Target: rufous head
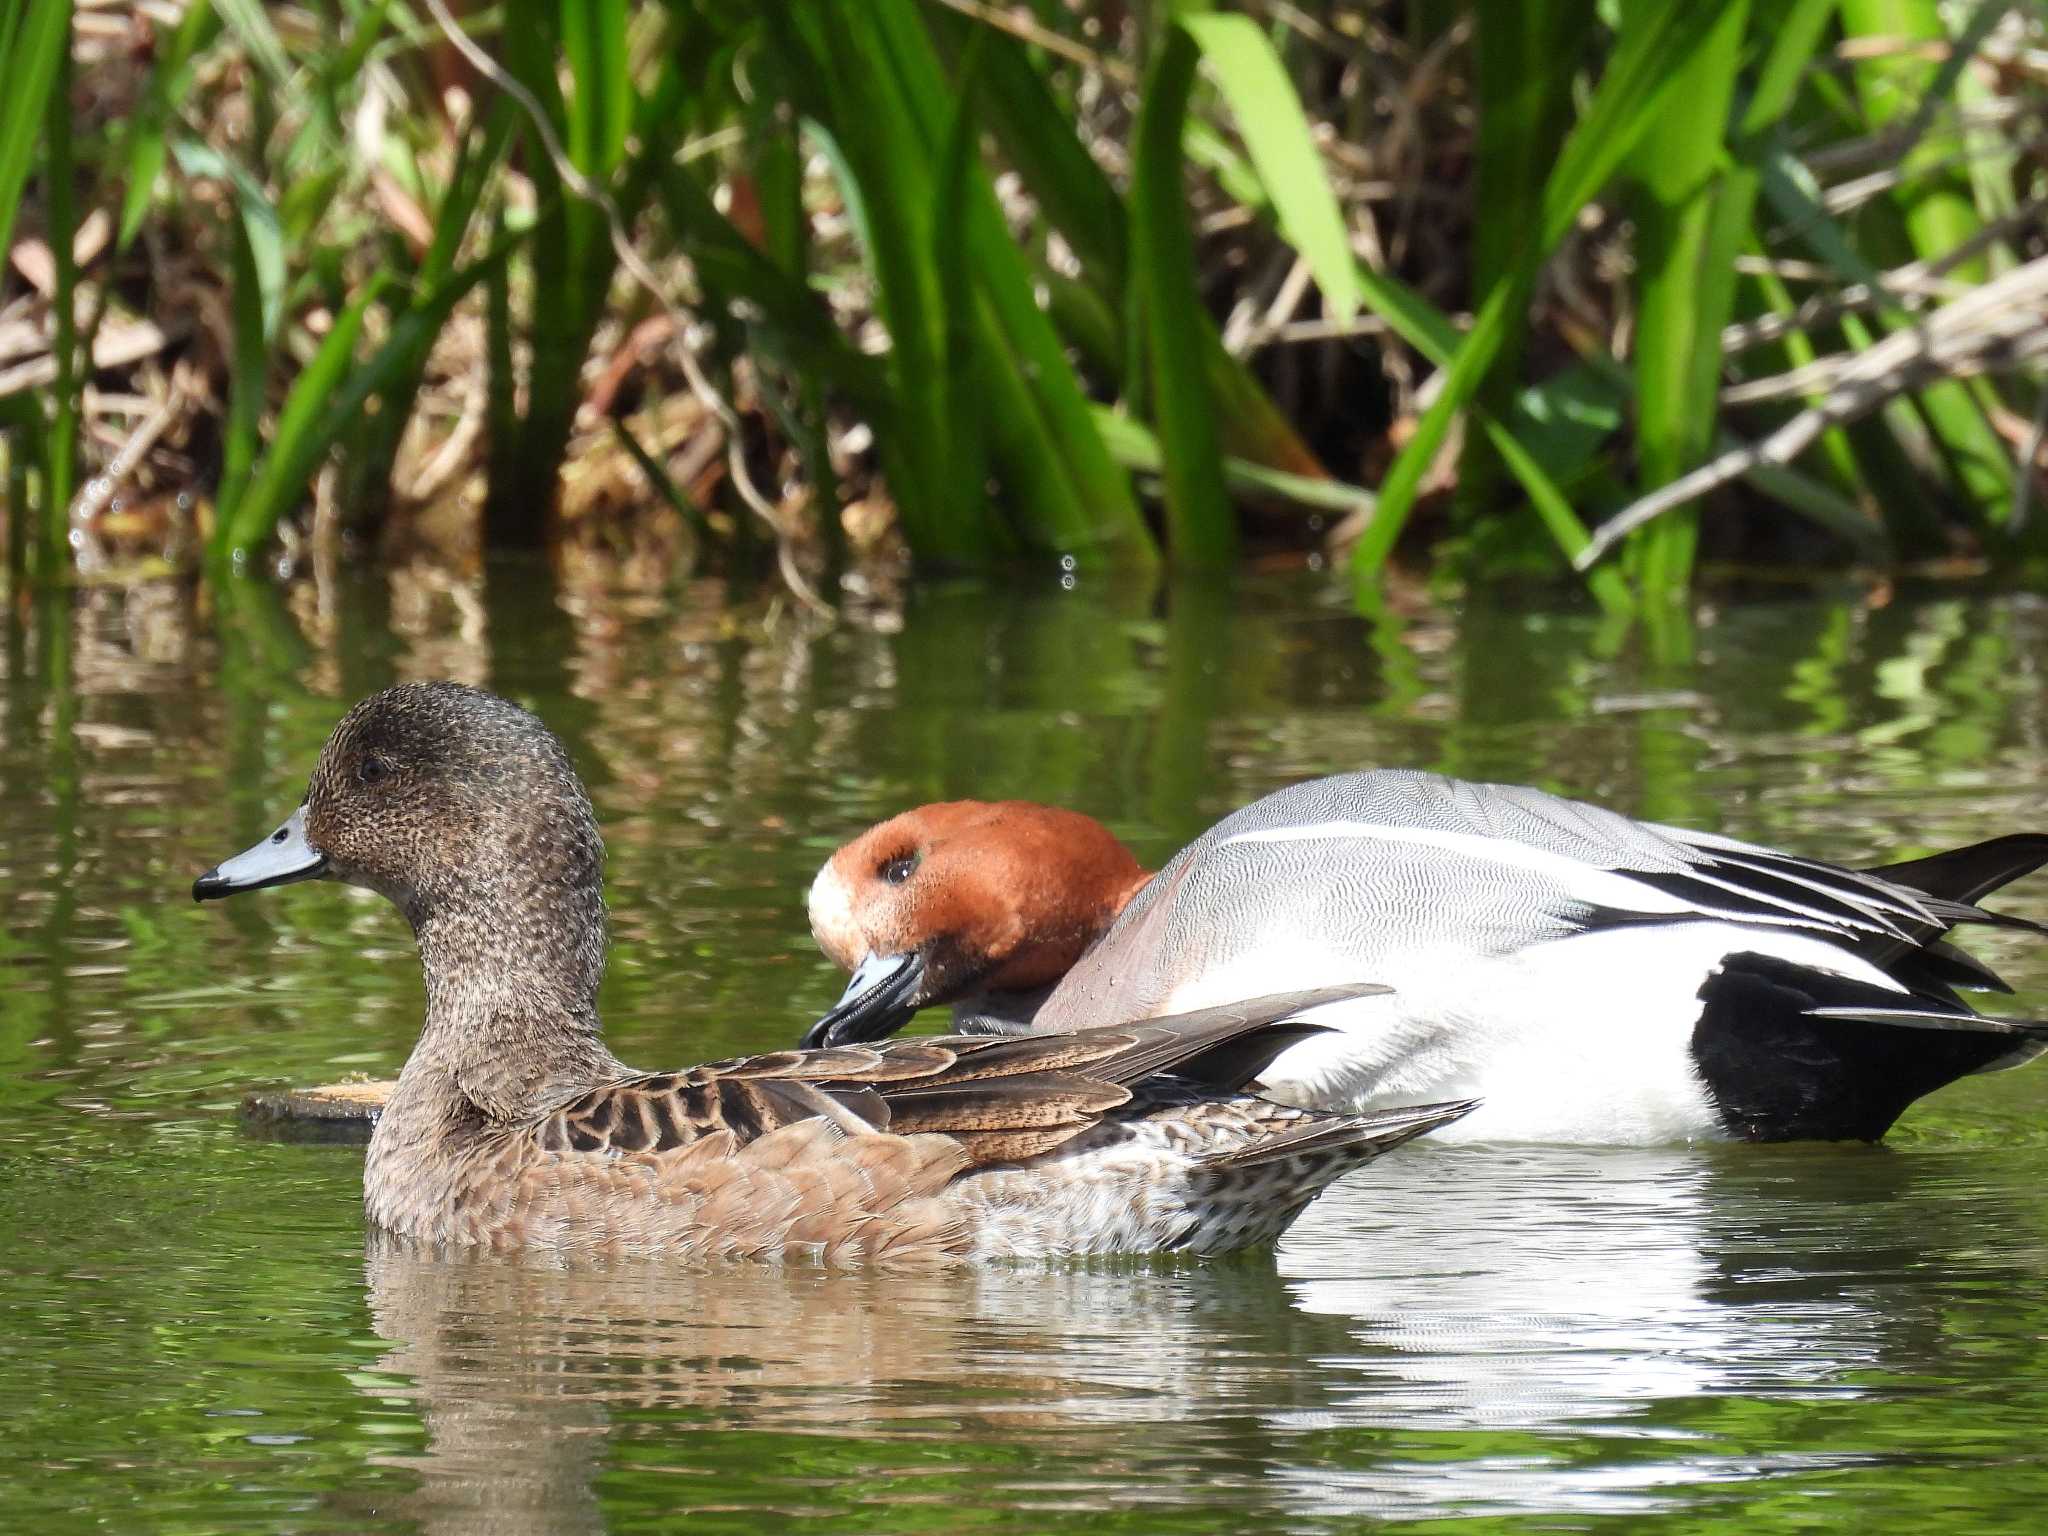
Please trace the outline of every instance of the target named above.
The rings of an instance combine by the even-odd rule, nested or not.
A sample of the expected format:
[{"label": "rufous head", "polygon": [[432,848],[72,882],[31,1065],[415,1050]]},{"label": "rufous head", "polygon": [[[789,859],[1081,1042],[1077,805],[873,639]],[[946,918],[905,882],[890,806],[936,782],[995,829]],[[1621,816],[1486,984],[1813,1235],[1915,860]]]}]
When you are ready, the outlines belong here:
[{"label": "rufous head", "polygon": [[1027,991],[1057,981],[1105,930],[1149,877],[1130,852],[1099,823],[1078,813],[1027,802],[959,801],[924,805],[877,825],[840,848],[823,866],[809,891],[808,910],[813,933],[823,951],[855,976],[840,1004],[813,1028],[806,1044],[842,1044],[889,1034],[919,1008],[990,991]]}]

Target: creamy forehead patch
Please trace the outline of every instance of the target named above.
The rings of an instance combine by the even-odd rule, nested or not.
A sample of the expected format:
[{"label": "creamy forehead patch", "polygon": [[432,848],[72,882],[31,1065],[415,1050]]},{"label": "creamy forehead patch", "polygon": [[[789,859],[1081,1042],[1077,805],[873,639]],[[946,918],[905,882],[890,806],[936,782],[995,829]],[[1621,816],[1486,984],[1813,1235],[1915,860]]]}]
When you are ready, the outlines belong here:
[{"label": "creamy forehead patch", "polygon": [[807,912],[814,938],[827,955],[842,966],[848,966],[868,949],[852,908],[851,891],[829,861],[815,876],[807,897]]}]

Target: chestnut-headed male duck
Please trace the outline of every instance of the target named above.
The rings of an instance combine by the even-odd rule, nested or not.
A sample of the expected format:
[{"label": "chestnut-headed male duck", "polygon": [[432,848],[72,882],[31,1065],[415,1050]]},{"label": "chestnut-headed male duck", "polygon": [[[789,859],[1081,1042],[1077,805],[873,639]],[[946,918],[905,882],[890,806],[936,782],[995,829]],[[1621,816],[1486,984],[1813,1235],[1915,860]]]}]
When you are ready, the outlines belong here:
[{"label": "chestnut-headed male duck", "polygon": [[1335,1030],[1292,1047],[1260,1076],[1261,1087],[1290,1102],[1348,1111],[1416,1097],[1479,1097],[1482,1106],[1450,1131],[1454,1139],[1648,1144],[1689,1138],[1878,1140],[1913,1100],[1966,1074],[2020,1064],[2048,1047],[2048,1024],[1976,1014],[1955,989],[2010,990],[1990,969],[1944,939],[1957,923],[2048,930],[1976,907],[1977,899],[2048,862],[2048,835],[2015,835],[1870,871],[1851,870],[1708,834],[1654,825],[1528,788],[1467,783],[1420,771],[1384,770],[1331,777],[1281,790],[1226,818],[1148,879],[1105,828],[1073,814],[1020,804],[927,806],[875,827],[833,855],[812,885],[808,907],[817,940],[855,979],[810,1038],[828,1044],[880,1038],[925,1004],[958,1003],[961,1029],[1057,1031],[1284,988],[1374,981],[1388,990],[1317,1011]]},{"label": "chestnut-headed male duck", "polygon": [[389,688],[349,710],[322,750],[303,803],[268,838],[198,878],[197,900],[320,877],[384,894],[412,924],[425,972],[426,1023],[372,1134],[365,1167],[365,1208],[376,1225],[421,1240],[485,1246],[848,1263],[1179,1251],[1210,1254],[1271,1241],[1337,1176],[1469,1109],[1452,1103],[1347,1117],[1281,1105],[1242,1090],[1280,1051],[1321,1030],[1290,1019],[1333,993],[1310,993],[1022,1040],[982,1037],[780,1052],[651,1075],[624,1066],[602,1042],[596,1000],[607,947],[600,839],[590,802],[561,744],[533,715],[498,697],[449,682]]},{"label": "chestnut-headed male duck", "polygon": [[1102,824],[1085,815],[1036,803],[964,801],[928,804],[876,825],[835,852],[811,884],[808,912],[814,937],[829,958],[854,975],[839,1006],[813,1026],[805,1045],[881,1039],[927,1005],[949,1003],[961,1033],[1024,1033],[1050,994],[1152,876]]}]

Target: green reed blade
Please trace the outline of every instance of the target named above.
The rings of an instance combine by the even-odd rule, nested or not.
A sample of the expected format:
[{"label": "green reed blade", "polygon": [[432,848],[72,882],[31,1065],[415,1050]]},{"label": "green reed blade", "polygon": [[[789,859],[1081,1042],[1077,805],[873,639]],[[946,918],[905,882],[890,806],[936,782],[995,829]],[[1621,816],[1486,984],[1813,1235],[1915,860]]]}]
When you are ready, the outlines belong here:
[{"label": "green reed blade", "polygon": [[0,77],[8,83],[0,98],[0,253],[8,252],[23,190],[36,154],[49,95],[68,54],[71,0],[16,0],[27,8],[17,17],[9,6],[11,27],[0,35]]},{"label": "green reed blade", "polygon": [[[1363,488],[1330,478],[1288,473],[1227,454],[1222,461],[1224,478],[1232,489],[1242,494],[1283,499],[1310,509],[1343,513],[1362,512],[1370,516],[1376,499]],[[1109,406],[1091,407],[1097,428],[1118,463],[1135,472],[1157,476],[1163,472],[1165,457],[1156,435],[1142,423]]]},{"label": "green reed blade", "polygon": [[[1996,487],[2005,482],[2005,445],[1990,430],[1965,384],[1945,380],[1923,388],[1916,398],[1896,397],[1882,411],[1887,430],[1897,441],[1898,453],[1912,460],[1923,476],[1960,475],[1963,465],[1978,465],[1986,471],[1976,490],[1993,499],[1972,501],[1968,481],[1957,497],[1991,516],[2001,515],[2007,504],[1996,500]],[[1811,173],[1785,150],[1775,146],[1761,163],[1760,190],[1802,242],[1849,280],[1885,289],[1884,275],[1839,222],[1820,204],[1820,189]],[[1895,485],[1889,476],[1879,476],[1871,483],[1885,510],[1894,535],[1904,547],[1938,545],[1941,537],[1918,484]],[[1870,319],[1848,314],[1838,324],[1851,349],[1863,351],[1879,339],[1879,326],[1910,326],[1914,316],[1891,306]]]},{"label": "green reed blade", "polygon": [[[1464,338],[1446,315],[1395,277],[1360,266],[1358,279],[1368,307],[1387,322],[1395,333],[1437,367],[1449,366]],[[1491,446],[1531,500],[1531,505],[1568,561],[1590,542],[1590,535],[1565,496],[1538,459],[1515,439],[1509,427],[1483,407],[1475,407],[1475,417]],[[1634,607],[1626,582],[1613,567],[1599,566],[1583,574],[1589,588],[1604,610],[1620,616]]]},{"label": "green reed blade", "polygon": [[[1112,308],[1121,308],[1128,258],[1125,212],[1120,195],[1073,128],[1071,107],[1060,101],[1019,40],[986,27],[975,27],[971,35],[982,39],[980,116],[1028,188],[1047,221],[1067,239],[1089,282]],[[957,60],[970,22],[935,12],[934,31]]]},{"label": "green reed blade", "polygon": [[1297,94],[1267,35],[1247,16],[1222,13],[1184,15],[1179,24],[1200,49],[1202,59],[1228,105],[1258,175],[1275,211],[1281,231],[1307,263],[1328,303],[1340,319],[1351,321],[1362,302],[1346,226]]},{"label": "green reed blade", "polygon": [[[1028,547],[1091,567],[1148,567],[1156,556],[1128,480],[1105,448],[1089,414],[1087,398],[1059,335],[1039,304],[1029,263],[1014,241],[988,177],[976,158],[966,191],[964,233],[979,302],[974,308],[982,380],[992,400],[987,415],[992,457],[1003,491],[1000,505]],[[928,146],[937,147],[951,88],[917,6],[890,0],[874,7],[889,74]]]},{"label": "green reed blade", "polygon": [[164,46],[148,76],[144,101],[134,115],[119,127],[115,159],[125,162],[123,200],[115,247],[124,251],[131,245],[153,201],[156,182],[166,161],[166,132],[170,120],[191,89],[197,74],[191,62],[199,50],[209,45],[222,28],[218,14],[210,4],[192,4]]},{"label": "green reed blade", "polygon": [[1519,325],[1539,264],[1569,230],[1579,210],[1601,189],[1652,122],[1681,67],[1716,18],[1716,7],[1661,7],[1625,32],[1580,121],[1568,138],[1545,185],[1539,236],[1525,251],[1521,264],[1486,295],[1470,331],[1452,360],[1437,400],[1424,415],[1380,486],[1380,509],[1352,552],[1353,583],[1362,600],[1370,597],[1455,416],[1475,395],[1496,360],[1511,325]]},{"label": "green reed blade", "polygon": [[245,217],[231,217],[228,231],[231,265],[230,305],[232,332],[226,417],[223,427],[223,466],[215,500],[215,526],[211,542],[216,559],[227,551],[227,528],[235,518],[256,462],[268,374],[268,351],[264,325],[261,283]]},{"label": "green reed blade", "polygon": [[[909,482],[933,510],[919,515],[891,478],[913,545],[925,559],[985,564],[1015,532],[1028,547],[1096,566],[1149,562],[1151,547],[1126,476],[1110,458],[1087,412],[1087,401],[1057,332],[1037,302],[1030,266],[1013,241],[978,155],[964,173],[960,235],[975,300],[962,317],[939,310],[939,277],[930,259],[905,259],[929,251],[934,165],[943,152],[955,92],[915,6],[882,0],[866,7],[820,9],[824,45],[815,54],[826,117],[859,212],[855,221],[881,282],[893,344],[890,377],[902,401],[899,441],[882,447],[922,482]],[[984,432],[1002,496],[993,509],[982,489],[944,473],[945,441],[911,443],[916,424],[943,414]],[[941,398],[949,327],[955,323],[972,329],[977,396],[965,401]],[[984,526],[963,532],[963,520]]]},{"label": "green reed blade", "polygon": [[352,366],[355,345],[371,306],[381,298],[392,277],[387,271],[372,279],[336,317],[333,325],[289,391],[266,454],[232,508],[223,506],[210,553],[217,572],[245,559],[268,534],[310,478],[318,455],[339,425],[340,410],[337,398]]},{"label": "green reed blade", "polygon": [[1135,136],[1131,196],[1132,273],[1140,292],[1153,412],[1165,457],[1163,471],[1169,549],[1175,564],[1219,567],[1235,557],[1237,538],[1234,510],[1223,490],[1219,434],[1204,372],[1201,334],[1190,318],[1201,311],[1182,176],[1181,136],[1200,50],[1187,30],[1171,28],[1155,59],[1141,102]]},{"label": "green reed blade", "polygon": [[[981,353],[986,338],[977,323],[979,303],[970,267],[971,240],[968,229],[974,177],[978,168],[977,69],[981,49],[978,41],[969,47],[957,78],[952,118],[938,152],[931,193],[932,211],[927,233],[938,315],[943,318],[940,387],[953,404],[973,398],[983,372]],[[949,471],[963,486],[982,486],[989,480],[989,433],[978,430],[960,432]],[[988,370],[996,376],[1000,388],[1001,370]],[[1012,496],[1019,488],[1004,487]]]},{"label": "green reed blade", "polygon": [[[1478,0],[1474,6],[1473,89],[1477,114],[1471,194],[1475,211],[1471,239],[1471,293],[1482,294],[1518,266],[1539,225],[1543,188],[1572,120],[1574,92],[1596,21],[1593,0]],[[1469,527],[1494,514],[1500,486],[1500,461],[1484,434],[1468,435],[1459,459],[1455,497],[1459,525]],[[1506,419],[1515,398],[1526,348],[1525,328],[1511,327],[1476,399],[1498,417]]]},{"label": "green reed blade", "polygon": [[433,291],[421,294],[393,320],[385,340],[365,362],[357,363],[354,352],[370,309],[398,286],[390,269],[375,274],[337,320],[293,385],[279,414],[272,442],[215,557],[217,568],[227,568],[260,545],[306,490],[323,457],[348,430],[370,398],[386,393],[441,329],[455,305],[479,283],[499,272],[518,243],[518,236],[505,236],[481,257],[451,275]]},{"label": "green reed blade", "polygon": [[[1931,126],[1952,103],[1955,82],[1986,33],[2010,7],[1983,3],[1973,9],[1962,36],[1952,38],[1937,0],[1840,0],[1843,32],[1852,39],[1882,40],[1892,45],[1879,55],[1858,60],[1852,73],[1871,128],[1910,125],[1924,129],[1900,162],[1903,178],[1890,197],[1912,254],[1924,260],[1940,256],[1974,238],[1983,228],[1967,173],[1954,164],[1968,149],[1957,130]],[[1952,479],[1981,521],[1995,528],[2006,519],[2012,503],[2013,464],[2007,447],[1985,413],[1998,399],[1988,381],[1942,382],[1921,390],[1917,399]],[[1985,259],[1978,255],[1958,264],[1953,275],[1968,282],[1988,275]],[[2037,548],[2048,547],[2048,536],[2037,521],[2027,540]]]},{"label": "green reed blade", "polygon": [[294,70],[282,42],[261,0],[210,0],[228,28],[274,87],[282,89],[288,86]]},{"label": "green reed blade", "polygon": [[574,88],[566,104],[565,146],[572,162],[587,175],[602,178],[618,167],[623,159],[635,103],[626,42],[627,7],[624,0],[560,0],[560,38]]},{"label": "green reed blade", "polygon": [[977,458],[982,424],[973,399],[954,401],[944,384],[949,321],[943,310],[929,224],[933,200],[927,147],[894,88],[871,12],[827,10],[818,17],[823,39],[816,58],[823,93],[817,137],[834,168],[850,222],[877,281],[879,309],[891,340],[888,375],[895,401],[893,434],[878,441],[906,539],[919,560],[969,568],[985,564],[999,552],[999,533],[983,512],[981,488],[969,488],[952,473],[957,454]]},{"label": "green reed blade", "polygon": [[675,511],[696,540],[700,549],[711,541],[711,531],[702,508],[678,486],[663,464],[647,450],[622,419],[612,418],[608,424],[616,440],[624,447],[658,495]]},{"label": "green reed blade", "polygon": [[[1667,484],[1698,462],[1714,433],[1720,336],[1733,304],[1732,233],[1722,219],[1727,178],[1719,171],[1748,13],[1747,0],[1720,5],[1716,23],[1680,67],[1673,82],[1687,109],[1659,114],[1635,146],[1638,308],[1635,351],[1638,482],[1644,493]],[[1635,536],[1637,587],[1647,595],[1672,599],[1688,588],[1697,533],[1695,506],[1674,509]]]},{"label": "green reed blade", "polygon": [[[1051,318],[1061,333],[1112,386],[1134,400],[1144,392],[1128,354],[1142,338],[1134,327],[1126,336],[1129,229],[1122,199],[1075,129],[1072,108],[1061,100],[1017,39],[983,26],[981,116],[1047,222],[1060,233],[1081,264],[1081,276],[1072,278],[1036,261],[1028,281],[1047,292]],[[1225,451],[1282,473],[1325,479],[1328,473],[1243,360],[1223,350],[1214,321],[1205,310],[1193,317],[1203,334],[1204,364]],[[935,33],[957,59],[972,22],[927,8]],[[1189,121],[1182,146],[1192,156],[1199,125]],[[1264,204],[1268,197],[1247,168],[1248,190]]]},{"label": "green reed blade", "polygon": [[[45,95],[45,180],[46,234],[55,270],[53,348],[56,370],[51,390],[52,407],[43,454],[45,499],[39,573],[45,581],[58,581],[69,560],[70,506],[77,479],[79,428],[83,410],[77,319],[76,225],[73,126],[70,104],[72,61],[68,46],[59,51],[55,75]],[[69,2],[59,7],[69,13]]]},{"label": "green reed blade", "polygon": [[[532,547],[543,542],[582,389],[582,371],[616,264],[604,210],[566,188],[536,130],[522,121],[523,165],[532,179],[541,213],[524,237],[532,278],[532,301],[523,321],[529,350],[523,413],[506,440],[494,441],[484,516],[486,544],[495,547]],[[507,0],[503,61],[544,112],[558,139],[595,158],[579,168],[619,197],[622,218],[633,217],[606,157],[618,139],[610,103],[615,62],[602,7],[621,0],[594,0],[598,11],[573,3],[558,7],[539,0]],[[568,49],[581,61],[567,99],[562,90],[557,58]]]},{"label": "green reed blade", "polygon": [[788,271],[744,237],[718,209],[689,166],[671,164],[664,169],[656,189],[673,238],[696,269],[700,281],[729,313],[739,303],[754,311],[753,329],[787,360],[801,365],[884,433],[895,404],[877,360],[858,351],[839,328],[821,295],[797,274]]}]

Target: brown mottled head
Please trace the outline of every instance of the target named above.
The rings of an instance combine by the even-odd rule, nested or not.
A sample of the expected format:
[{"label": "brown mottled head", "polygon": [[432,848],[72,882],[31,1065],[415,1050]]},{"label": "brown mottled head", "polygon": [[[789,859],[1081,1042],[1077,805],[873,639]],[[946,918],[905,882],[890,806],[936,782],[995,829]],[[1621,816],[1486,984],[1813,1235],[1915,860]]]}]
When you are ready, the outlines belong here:
[{"label": "brown mottled head", "polygon": [[811,886],[808,908],[814,936],[827,955],[856,976],[847,996],[809,1038],[836,1044],[888,1034],[921,1007],[992,991],[1026,991],[1056,982],[1107,928],[1148,877],[1129,851],[1096,821],[1077,813],[1026,802],[957,802],[925,805],[873,827],[832,855]]},{"label": "brown mottled head", "polygon": [[601,898],[602,845],[588,799],[560,743],[535,716],[503,699],[450,681],[393,686],[360,702],[338,723],[314,768],[304,802],[271,837],[199,878],[193,894],[201,900],[299,879],[330,878],[374,889],[397,904],[416,927],[445,909],[479,911],[496,903],[508,925],[541,920],[540,905],[571,913]]}]

